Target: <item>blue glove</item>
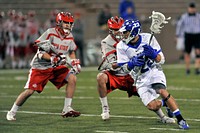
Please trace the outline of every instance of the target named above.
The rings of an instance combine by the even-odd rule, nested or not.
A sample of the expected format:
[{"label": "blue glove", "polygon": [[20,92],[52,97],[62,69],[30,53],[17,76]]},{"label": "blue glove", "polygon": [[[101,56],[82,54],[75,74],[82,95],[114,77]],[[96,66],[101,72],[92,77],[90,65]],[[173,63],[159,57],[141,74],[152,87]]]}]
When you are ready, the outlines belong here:
[{"label": "blue glove", "polygon": [[153,49],[150,45],[145,45],[143,46],[144,50],[143,52],[145,55],[146,56],[151,59],[155,59],[157,56],[158,55],[157,50]]},{"label": "blue glove", "polygon": [[144,58],[141,58],[141,56],[135,56],[137,57],[133,57],[128,63],[128,69],[130,70],[134,68],[136,66],[140,67],[144,65],[145,63],[145,62]]}]

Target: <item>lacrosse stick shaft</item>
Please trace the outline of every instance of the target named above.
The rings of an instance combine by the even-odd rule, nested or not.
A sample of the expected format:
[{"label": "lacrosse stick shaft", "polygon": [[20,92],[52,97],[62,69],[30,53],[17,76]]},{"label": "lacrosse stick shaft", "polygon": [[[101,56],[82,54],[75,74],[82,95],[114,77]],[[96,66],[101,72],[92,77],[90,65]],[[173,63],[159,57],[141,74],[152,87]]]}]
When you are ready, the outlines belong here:
[{"label": "lacrosse stick shaft", "polygon": [[[142,67],[140,67],[138,71],[138,72],[135,77],[133,86],[136,86],[136,83],[139,75],[140,75]],[[151,32],[151,34],[148,45],[150,45],[151,42],[154,35],[154,32]]]},{"label": "lacrosse stick shaft", "polygon": [[[168,22],[166,21],[171,19],[171,17],[165,18],[165,15],[159,12],[157,12],[153,11],[151,16],[148,18],[152,18],[152,21],[150,29],[151,30],[151,34],[148,45],[150,45],[151,42],[153,38],[154,34],[154,33],[159,34],[161,30],[160,29],[164,27],[160,25],[163,24],[167,24]],[[140,67],[138,72],[135,77],[134,82],[133,86],[134,84],[135,86],[138,78],[138,77],[141,73],[141,71],[142,67]]]}]

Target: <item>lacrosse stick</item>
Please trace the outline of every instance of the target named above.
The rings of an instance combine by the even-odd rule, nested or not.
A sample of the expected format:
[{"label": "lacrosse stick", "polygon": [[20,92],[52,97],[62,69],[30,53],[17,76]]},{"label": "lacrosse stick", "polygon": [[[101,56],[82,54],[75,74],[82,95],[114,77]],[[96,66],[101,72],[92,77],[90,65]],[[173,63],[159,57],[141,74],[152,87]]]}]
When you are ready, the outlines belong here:
[{"label": "lacrosse stick", "polygon": [[[56,53],[56,56],[60,57],[62,59],[61,55],[59,54],[58,53],[55,47],[51,44],[52,40],[44,40],[46,41],[42,41],[36,44],[38,47],[48,53],[48,52],[52,51],[55,55]],[[71,60],[69,56],[67,54],[66,56],[66,63],[69,67],[73,68],[73,67],[70,62],[71,62]]]},{"label": "lacrosse stick", "polygon": [[150,44],[154,34],[160,34],[161,32],[161,28],[165,27],[161,24],[166,24],[169,22],[167,21],[171,19],[171,17],[166,18],[165,15],[160,12],[158,12],[152,11],[152,15],[148,17],[153,20],[152,21],[150,28],[151,32],[151,36],[149,42],[149,46]]},{"label": "lacrosse stick", "polygon": [[[169,22],[167,21],[171,19],[171,17],[166,18],[165,15],[160,12],[158,12],[152,11],[152,15],[148,17],[153,20],[152,21],[150,28],[151,32],[151,37],[150,35],[149,44],[148,42],[149,46],[151,42],[154,35],[155,34],[160,34],[161,32],[161,28],[165,27],[161,24],[166,24]],[[136,82],[139,75],[141,74],[141,69],[143,68],[139,67],[141,68],[136,68],[137,72],[133,75],[135,75],[134,82],[135,80],[134,85],[136,85]]]}]

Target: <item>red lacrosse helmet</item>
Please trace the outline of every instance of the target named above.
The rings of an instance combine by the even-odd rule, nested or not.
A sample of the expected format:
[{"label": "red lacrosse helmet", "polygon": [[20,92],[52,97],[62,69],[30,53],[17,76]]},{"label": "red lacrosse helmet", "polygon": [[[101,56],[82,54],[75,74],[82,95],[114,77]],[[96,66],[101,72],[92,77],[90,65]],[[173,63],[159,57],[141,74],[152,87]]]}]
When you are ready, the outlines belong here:
[{"label": "red lacrosse helmet", "polygon": [[62,12],[58,13],[56,17],[56,21],[57,25],[60,25],[61,22],[67,22],[71,24],[74,22],[74,17],[70,14],[72,13],[66,12]]},{"label": "red lacrosse helmet", "polygon": [[109,29],[113,30],[117,30],[121,28],[121,27],[124,22],[123,18],[116,16],[115,17],[111,17],[108,21],[107,24]]},{"label": "red lacrosse helmet", "polygon": [[[56,18],[56,22],[58,29],[62,35],[68,35],[72,30],[74,21],[74,17],[70,14],[72,13],[66,12],[61,12],[57,14]],[[63,27],[62,25],[63,23],[66,23],[71,24],[67,27]]]},{"label": "red lacrosse helmet", "polygon": [[119,40],[120,38],[121,40],[121,36],[119,32],[117,31],[120,29],[124,22],[124,19],[120,17],[116,16],[115,17],[111,17],[108,21],[107,23],[109,30],[109,34],[115,38]]}]

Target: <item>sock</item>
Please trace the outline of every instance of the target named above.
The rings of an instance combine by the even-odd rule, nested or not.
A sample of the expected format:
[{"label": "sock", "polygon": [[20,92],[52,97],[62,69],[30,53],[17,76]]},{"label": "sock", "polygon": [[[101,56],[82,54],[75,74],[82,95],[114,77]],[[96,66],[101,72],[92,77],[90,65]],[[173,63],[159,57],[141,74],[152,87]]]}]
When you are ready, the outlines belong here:
[{"label": "sock", "polygon": [[179,109],[176,109],[173,113],[177,119],[178,123],[179,122],[182,120],[184,120]]},{"label": "sock", "polygon": [[65,98],[64,105],[64,109],[70,106],[71,106],[72,100],[72,98]]},{"label": "sock", "polygon": [[154,111],[161,119],[165,116],[162,110],[160,109],[156,111]]},{"label": "sock", "polygon": [[16,113],[18,110],[20,106],[18,106],[14,103],[10,111],[11,111]]},{"label": "sock", "polygon": [[104,108],[110,109],[109,108],[108,103],[107,96],[102,98],[100,96],[100,100],[102,105],[102,112]]},{"label": "sock", "polygon": [[166,102],[162,99],[163,100],[160,100],[162,104],[161,106],[166,107],[167,107],[167,106]]}]

